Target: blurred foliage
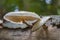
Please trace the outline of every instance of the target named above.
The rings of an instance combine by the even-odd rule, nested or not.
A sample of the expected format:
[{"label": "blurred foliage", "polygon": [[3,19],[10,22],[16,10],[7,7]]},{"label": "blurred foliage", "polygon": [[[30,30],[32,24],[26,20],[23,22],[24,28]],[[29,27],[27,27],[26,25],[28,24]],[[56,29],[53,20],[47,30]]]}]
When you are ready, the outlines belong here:
[{"label": "blurred foliage", "polygon": [[0,18],[2,18],[5,13],[6,15],[6,13],[14,10],[16,5],[15,6],[15,1],[13,0],[0,0]]},{"label": "blurred foliage", "polygon": [[[58,4],[57,6],[57,4],[58,0],[51,0],[51,3],[49,4],[46,3],[46,0],[0,0],[0,16],[3,17],[3,15],[4,15],[8,12],[13,11],[16,9],[16,5],[18,8],[18,10],[29,11],[35,12],[40,15],[54,15],[58,14],[57,11]],[[1,15],[2,15],[2,16],[1,16]]]}]

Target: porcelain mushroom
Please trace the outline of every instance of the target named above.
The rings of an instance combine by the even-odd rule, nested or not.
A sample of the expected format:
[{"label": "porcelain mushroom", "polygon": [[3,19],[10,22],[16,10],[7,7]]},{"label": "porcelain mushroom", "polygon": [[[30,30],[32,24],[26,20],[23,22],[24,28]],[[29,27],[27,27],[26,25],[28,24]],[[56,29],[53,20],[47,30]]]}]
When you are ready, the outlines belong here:
[{"label": "porcelain mushroom", "polygon": [[10,12],[4,15],[3,20],[4,18],[3,25],[4,27],[13,28],[19,28],[23,29],[28,27],[28,25],[31,26],[39,20],[40,22],[40,16],[33,12],[24,11],[21,11],[17,12]]}]

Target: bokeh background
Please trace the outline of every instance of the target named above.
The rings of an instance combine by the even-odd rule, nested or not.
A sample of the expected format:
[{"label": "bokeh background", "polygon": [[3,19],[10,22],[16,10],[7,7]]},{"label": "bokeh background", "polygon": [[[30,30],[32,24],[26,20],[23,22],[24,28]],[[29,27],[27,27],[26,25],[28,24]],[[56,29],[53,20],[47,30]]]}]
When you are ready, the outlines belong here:
[{"label": "bokeh background", "polygon": [[13,11],[28,11],[35,12],[39,15],[60,15],[60,0],[0,0],[0,18],[2,19],[3,16],[7,13]]}]

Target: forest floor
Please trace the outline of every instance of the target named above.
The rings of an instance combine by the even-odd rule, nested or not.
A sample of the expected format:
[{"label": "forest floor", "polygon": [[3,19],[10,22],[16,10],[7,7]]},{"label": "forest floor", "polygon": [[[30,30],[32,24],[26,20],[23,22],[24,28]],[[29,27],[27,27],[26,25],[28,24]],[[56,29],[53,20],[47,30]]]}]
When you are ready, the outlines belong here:
[{"label": "forest floor", "polygon": [[[0,40],[27,40],[25,39],[30,40],[36,40],[36,38],[35,33],[37,32],[34,32],[31,37],[30,39],[26,39],[29,37],[30,33],[29,31],[25,32],[21,32],[20,30],[11,30],[7,29],[1,30],[0,28]],[[49,38],[40,37],[39,36],[40,40],[60,40],[60,29],[58,29],[55,27],[48,27],[49,32],[48,30],[49,36]],[[37,33],[36,35],[38,35]],[[37,38],[37,40],[38,40],[38,39]]]}]

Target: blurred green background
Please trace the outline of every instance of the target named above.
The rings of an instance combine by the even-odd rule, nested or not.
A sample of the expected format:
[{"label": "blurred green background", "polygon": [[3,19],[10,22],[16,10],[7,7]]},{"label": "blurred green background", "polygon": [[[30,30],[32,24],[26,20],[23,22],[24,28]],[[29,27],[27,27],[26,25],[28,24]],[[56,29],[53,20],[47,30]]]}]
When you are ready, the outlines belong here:
[{"label": "blurred green background", "polygon": [[60,15],[60,0],[0,0],[0,18],[2,18],[7,12],[16,11],[28,11],[35,12],[40,15]]}]

